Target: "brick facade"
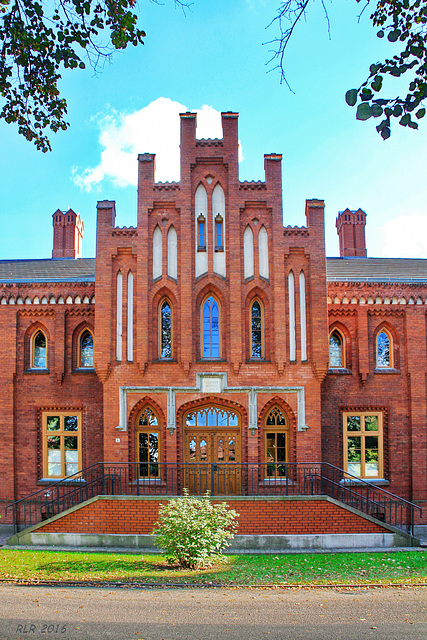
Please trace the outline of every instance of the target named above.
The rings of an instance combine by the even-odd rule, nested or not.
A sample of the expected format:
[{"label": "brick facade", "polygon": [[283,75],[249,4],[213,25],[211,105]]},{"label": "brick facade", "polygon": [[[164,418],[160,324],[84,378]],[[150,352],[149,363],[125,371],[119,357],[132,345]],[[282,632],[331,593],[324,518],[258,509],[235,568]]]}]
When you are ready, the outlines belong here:
[{"label": "brick facade", "polygon": [[[155,183],[155,156],[142,153],[138,158],[138,207],[136,228],[115,227],[115,202],[98,201],[96,259],[85,263],[79,258],[84,224],[72,210],[54,213],[54,260],[0,265],[0,330],[5,348],[0,376],[2,399],[0,451],[1,474],[0,499],[5,503],[21,498],[50,483],[43,473],[43,416],[49,411],[81,413],[81,469],[100,461],[132,463],[142,454],[137,436],[140,413],[149,406],[156,418],[161,463],[189,463],[190,421],[185,417],[203,407],[219,407],[240,418],[232,434],[242,463],[255,464],[271,461],[266,452],[267,415],[277,406],[286,422],[286,459],[291,463],[325,461],[344,468],[343,416],[344,412],[376,412],[382,415],[383,477],[379,479],[386,489],[423,506],[427,498],[426,335],[427,265],[418,260],[418,277],[357,278],[353,272],[362,260],[368,261],[364,237],[366,213],[346,210],[337,217],[341,257],[353,256],[347,272],[339,275],[325,256],[323,200],[307,200],[304,227],[283,226],[281,155],[264,155],[265,182],[240,182],[238,174],[238,113],[222,113],[223,139],[196,140],[196,114],[181,114],[181,178],[179,183]],[[204,304],[209,298],[217,302],[220,330],[209,328],[212,341],[218,333],[218,353],[206,358]],[[342,337],[346,360],[341,367],[329,369],[329,333],[336,328]],[[393,367],[376,367],[376,339],[383,327],[391,341]],[[85,330],[94,335],[94,366],[80,367],[80,338]],[[171,307],[170,356],[161,355],[163,300]],[[34,335],[41,330],[47,341],[47,367],[34,367]],[[251,311],[256,300],[261,310],[259,352],[255,355]],[[200,445],[212,463],[219,454],[212,429],[204,429],[210,443]],[[320,505],[318,517],[331,528],[333,522]],[[262,518],[273,519],[275,506],[263,508]],[[295,513],[295,521],[305,522],[302,511]],[[405,271],[406,261],[400,260],[399,269]]]}]

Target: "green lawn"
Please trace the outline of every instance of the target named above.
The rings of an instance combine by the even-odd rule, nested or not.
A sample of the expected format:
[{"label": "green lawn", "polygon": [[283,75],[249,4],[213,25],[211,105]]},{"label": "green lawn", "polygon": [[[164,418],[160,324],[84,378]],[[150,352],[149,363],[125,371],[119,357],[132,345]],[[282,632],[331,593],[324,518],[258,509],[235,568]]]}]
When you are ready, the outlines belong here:
[{"label": "green lawn", "polygon": [[162,555],[148,555],[84,552],[9,550],[1,550],[0,555],[0,580],[61,581],[104,581],[178,583],[200,583],[251,585],[258,584],[359,584],[370,583],[399,584],[403,583],[418,584],[427,582],[427,551],[366,553],[295,554],[285,555],[229,555],[223,564],[219,564],[213,568],[195,571],[183,570],[167,564]]}]

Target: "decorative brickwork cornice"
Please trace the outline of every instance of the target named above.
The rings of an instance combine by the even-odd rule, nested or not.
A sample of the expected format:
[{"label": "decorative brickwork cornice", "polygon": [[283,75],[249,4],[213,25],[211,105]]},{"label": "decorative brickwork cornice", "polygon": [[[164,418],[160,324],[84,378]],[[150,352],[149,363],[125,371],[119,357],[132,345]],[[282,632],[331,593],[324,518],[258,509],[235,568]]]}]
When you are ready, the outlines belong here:
[{"label": "decorative brickwork cornice", "polygon": [[267,190],[266,183],[262,181],[244,181],[239,183],[239,190],[243,190],[244,191],[249,190],[253,191],[258,190]]},{"label": "decorative brickwork cornice", "polygon": [[309,229],[305,227],[289,226],[283,228],[283,235],[286,236],[290,236],[309,237]]},{"label": "decorative brickwork cornice", "polygon": [[34,309],[28,308],[19,308],[18,312],[17,312],[19,316],[28,317],[38,317],[53,316],[55,311],[51,308],[44,308],[46,309],[40,308]]},{"label": "decorative brickwork cornice", "polygon": [[124,236],[129,237],[133,237],[138,235],[137,229],[133,227],[125,227],[121,228],[114,228],[112,231],[112,236],[118,236],[122,237]]},{"label": "decorative brickwork cornice", "polygon": [[223,140],[221,139],[198,139],[200,140],[196,140],[196,147],[223,147]]},{"label": "decorative brickwork cornice", "polygon": [[328,309],[328,315],[331,316],[335,317],[346,316],[352,316],[356,315],[356,309],[354,308],[350,308],[334,307]]},{"label": "decorative brickwork cornice", "polygon": [[67,316],[73,316],[94,317],[94,309],[92,308],[72,308],[68,309],[67,307],[66,312]]},{"label": "decorative brickwork cornice", "polygon": [[381,307],[383,308],[372,308],[368,309],[368,315],[372,316],[381,317],[401,317],[405,316],[405,310],[400,308],[393,309],[391,308],[387,308]]},{"label": "decorative brickwork cornice", "polygon": [[160,183],[155,183],[153,189],[156,191],[179,191],[180,189],[180,183],[176,182],[158,182]]}]

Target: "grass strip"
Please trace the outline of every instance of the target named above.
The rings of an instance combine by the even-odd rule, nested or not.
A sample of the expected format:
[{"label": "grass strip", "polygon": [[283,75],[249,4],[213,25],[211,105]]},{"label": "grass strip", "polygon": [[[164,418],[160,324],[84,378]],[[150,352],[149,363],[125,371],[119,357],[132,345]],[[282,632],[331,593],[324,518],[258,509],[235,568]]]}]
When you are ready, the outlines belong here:
[{"label": "grass strip", "polygon": [[224,563],[219,563],[212,567],[193,571],[181,569],[167,564],[164,556],[74,551],[5,550],[0,551],[0,579],[14,581],[65,581],[100,582],[104,581],[157,583],[162,584],[210,584],[251,586],[256,585],[289,584],[332,585],[373,583],[380,584],[421,584],[427,582],[427,551],[359,553],[294,554],[278,555],[228,555]]}]

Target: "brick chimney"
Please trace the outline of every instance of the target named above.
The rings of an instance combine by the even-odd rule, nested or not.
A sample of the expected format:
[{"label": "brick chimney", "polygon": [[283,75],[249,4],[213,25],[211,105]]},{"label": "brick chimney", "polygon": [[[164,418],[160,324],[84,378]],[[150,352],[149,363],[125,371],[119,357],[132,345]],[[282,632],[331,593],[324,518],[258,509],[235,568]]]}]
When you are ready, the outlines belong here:
[{"label": "brick chimney", "polygon": [[339,213],[336,220],[336,225],[339,241],[340,257],[367,257],[366,243],[365,239],[366,213],[362,210],[352,211],[347,209]]},{"label": "brick chimney", "polygon": [[70,208],[66,213],[58,210],[53,214],[53,231],[54,229],[52,258],[81,258],[82,242],[84,226],[79,214],[77,214]]}]

